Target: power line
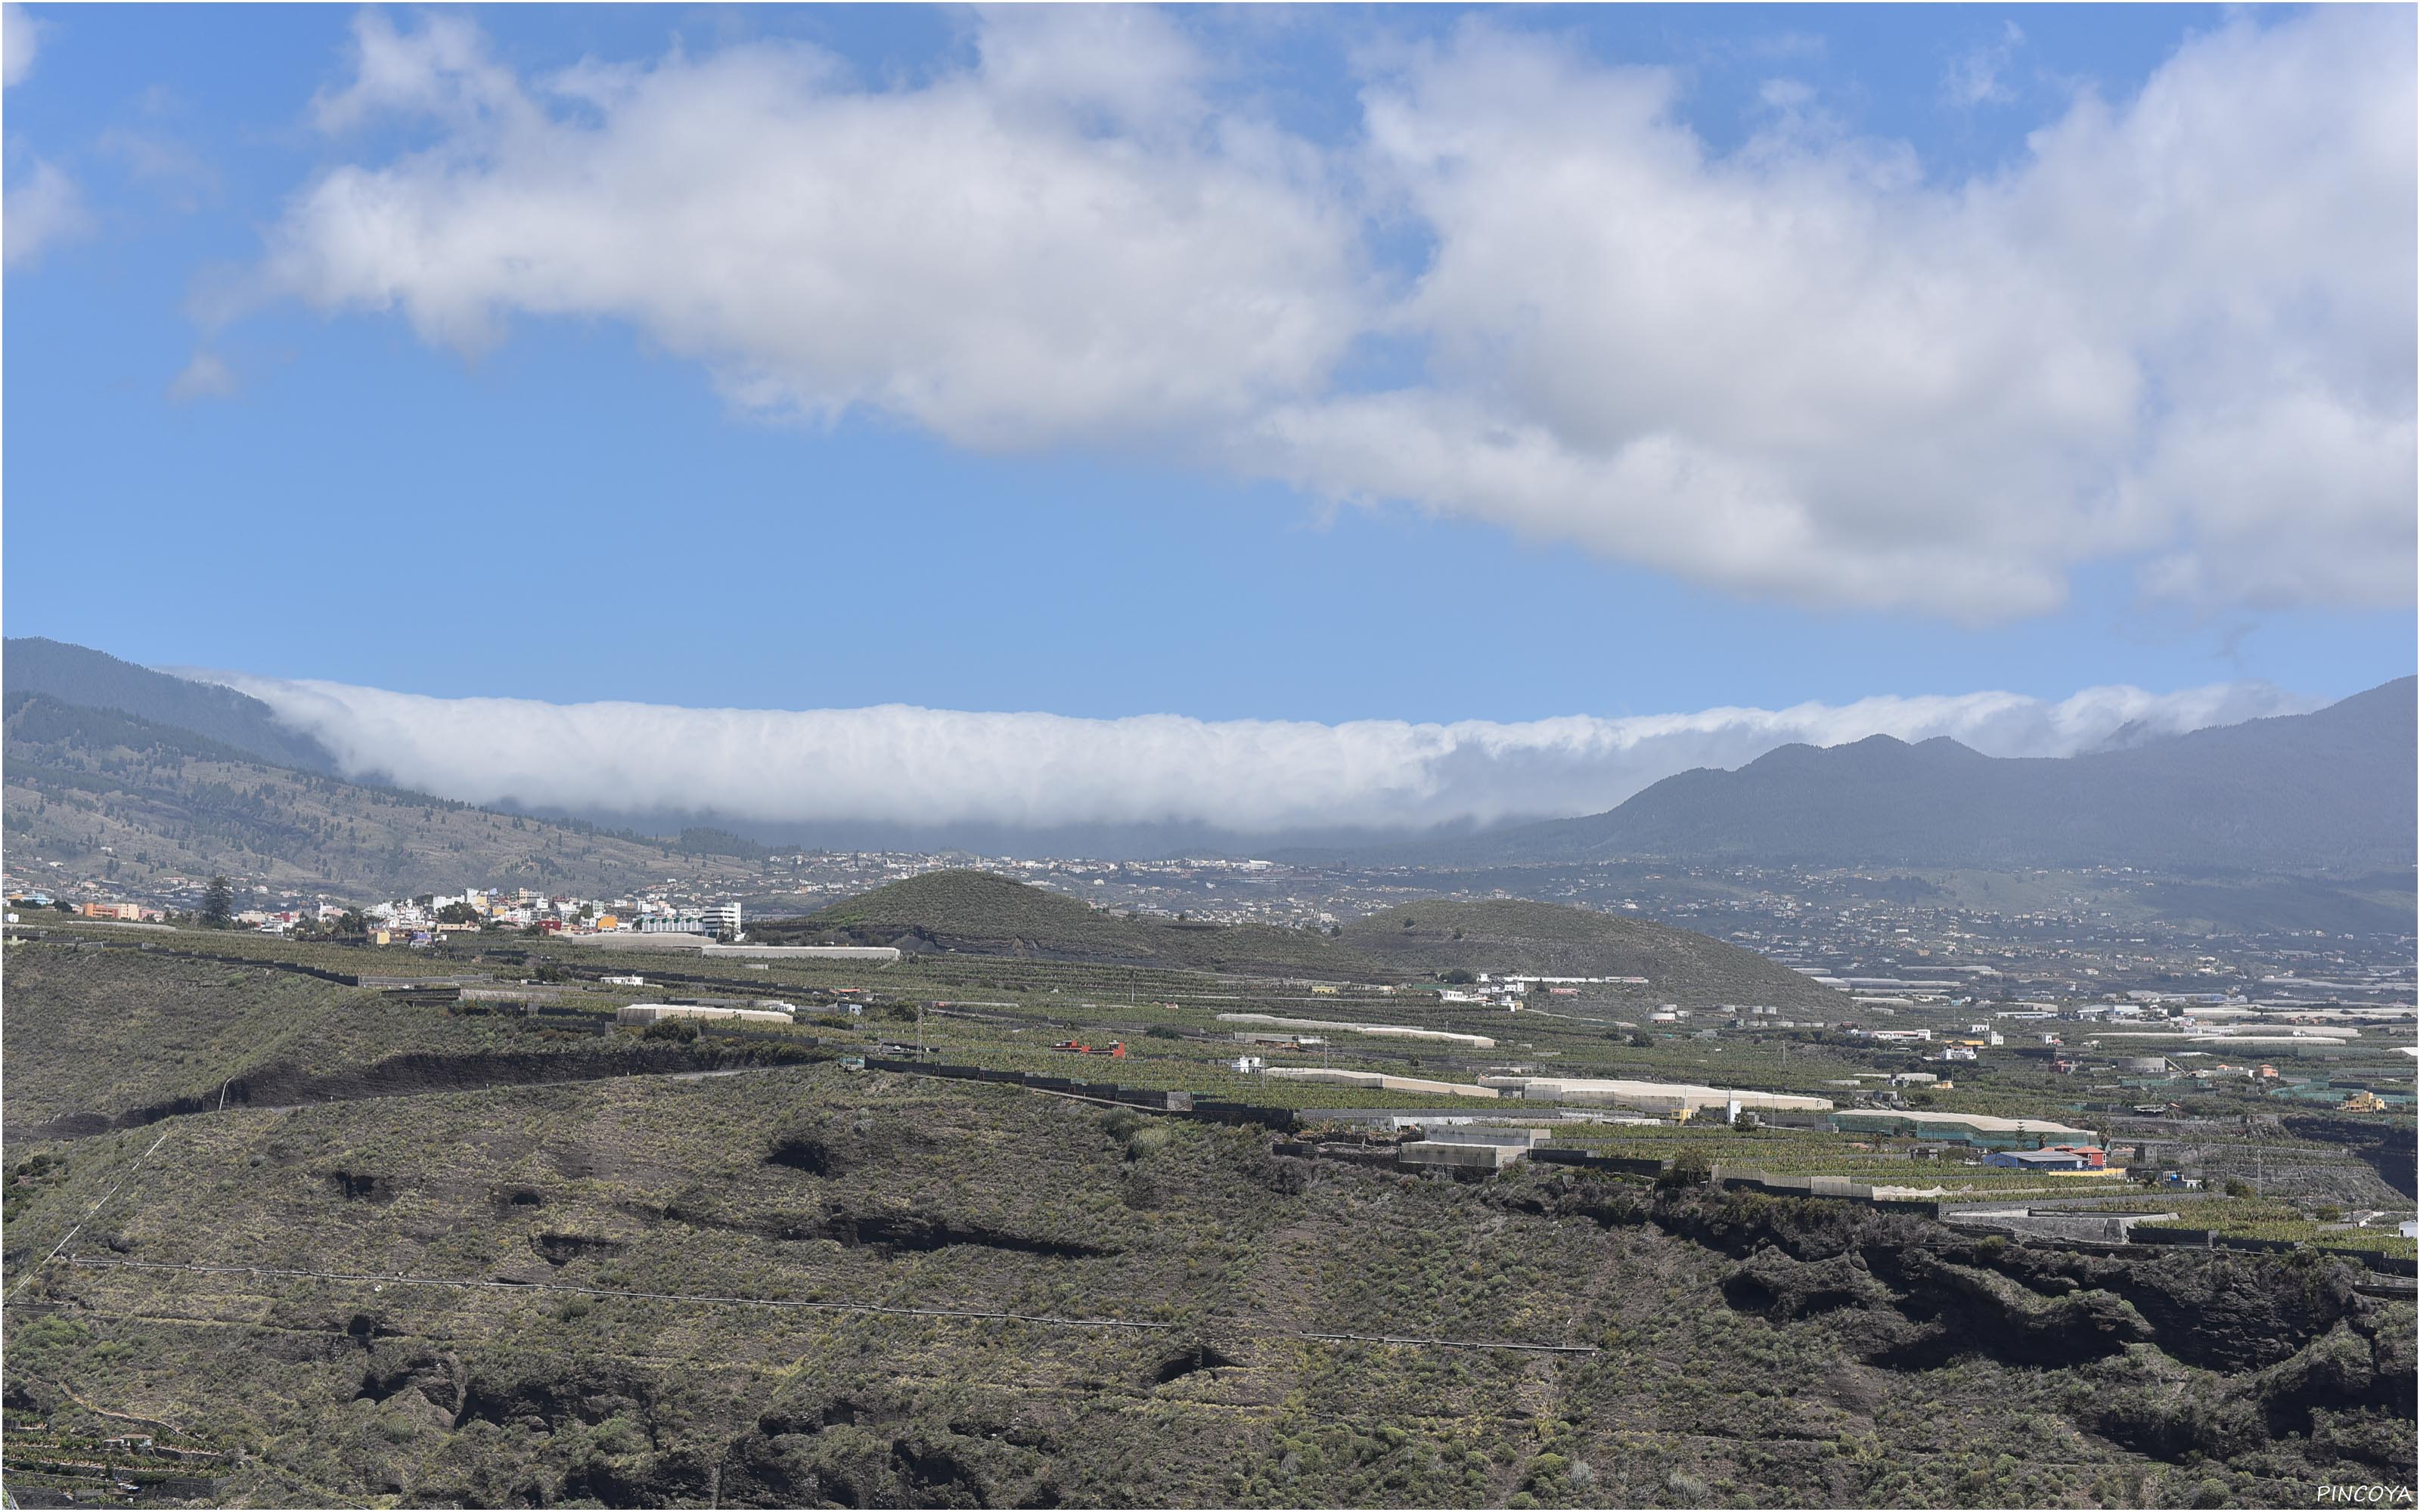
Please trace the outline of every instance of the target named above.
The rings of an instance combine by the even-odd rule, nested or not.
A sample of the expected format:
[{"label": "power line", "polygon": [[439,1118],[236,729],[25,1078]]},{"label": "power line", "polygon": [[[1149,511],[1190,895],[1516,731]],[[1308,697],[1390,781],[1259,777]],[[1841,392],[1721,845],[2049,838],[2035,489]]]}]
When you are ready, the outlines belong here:
[{"label": "power line", "polygon": [[891,1315],[971,1320],[1006,1320],[1051,1326],[1170,1331],[1184,1326],[1176,1323],[1114,1319],[1080,1318],[960,1309],[839,1303],[805,1300],[656,1292],[589,1287],[565,1283],[449,1278],[247,1266],[174,1263],[75,1256],[64,1262],[71,1266],[343,1282],[443,1288],[534,1291],[704,1305],[752,1306],[778,1309]]},{"label": "power line", "polygon": [[25,1277],[9,1292],[7,1300],[12,1302],[36,1274],[54,1261],[81,1230],[132,1176],[168,1136],[170,1131],[162,1134],[92,1207],[87,1212],[43,1259],[31,1268]]},{"label": "power line", "polygon": [[1214,1324],[1264,1335],[1324,1342],[1365,1343],[1401,1347],[1495,1350],[1533,1353],[1593,1355],[1603,1352],[1597,1346],[1466,1339],[1291,1329],[1250,1318],[1217,1317],[1192,1323],[788,1299],[652,1292],[553,1282],[520,1282],[331,1272],[300,1269],[147,1261],[75,1255],[65,1261],[70,1266],[420,1287],[440,1288],[555,1293],[602,1298],[787,1310],[913,1317],[972,1321],[1009,1321],[1057,1327],[1167,1332]]}]

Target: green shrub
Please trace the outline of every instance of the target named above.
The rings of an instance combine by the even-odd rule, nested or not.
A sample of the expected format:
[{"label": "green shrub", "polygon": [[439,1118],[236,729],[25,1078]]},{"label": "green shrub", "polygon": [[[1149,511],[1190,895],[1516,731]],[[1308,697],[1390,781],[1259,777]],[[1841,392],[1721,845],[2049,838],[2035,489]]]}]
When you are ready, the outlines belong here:
[{"label": "green shrub", "polygon": [[87,1331],[83,1324],[72,1319],[54,1315],[40,1318],[14,1331],[9,1343],[20,1348],[44,1349],[72,1344],[86,1336]]},{"label": "green shrub", "polygon": [[637,1453],[649,1445],[644,1431],[626,1414],[617,1414],[596,1426],[594,1440],[597,1448],[610,1455],[625,1455]]},{"label": "green shrub", "polygon": [[1657,1185],[1673,1188],[1705,1185],[1713,1180],[1713,1162],[1704,1149],[1691,1145],[1676,1152],[1666,1168],[1657,1178]]}]

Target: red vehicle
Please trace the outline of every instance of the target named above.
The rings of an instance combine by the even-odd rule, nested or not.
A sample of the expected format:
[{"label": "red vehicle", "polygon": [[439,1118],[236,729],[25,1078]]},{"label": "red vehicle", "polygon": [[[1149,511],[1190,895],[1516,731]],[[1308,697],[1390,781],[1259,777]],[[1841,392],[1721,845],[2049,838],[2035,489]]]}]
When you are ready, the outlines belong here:
[{"label": "red vehicle", "polygon": [[1122,1041],[1111,1041],[1107,1046],[1097,1047],[1073,1041],[1056,1042],[1052,1048],[1057,1050],[1084,1055],[1100,1055],[1117,1058],[1125,1058],[1126,1051]]}]

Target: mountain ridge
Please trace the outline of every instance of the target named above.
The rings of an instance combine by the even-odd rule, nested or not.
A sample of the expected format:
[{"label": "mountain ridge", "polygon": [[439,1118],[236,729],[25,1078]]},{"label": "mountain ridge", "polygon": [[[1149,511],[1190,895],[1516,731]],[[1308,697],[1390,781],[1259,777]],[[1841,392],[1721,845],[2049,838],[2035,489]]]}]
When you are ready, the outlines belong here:
[{"label": "mountain ridge", "polygon": [[680,871],[729,884],[750,874],[742,864],[666,841],[607,832],[575,823],[549,823],[409,791],[367,785],[266,761],[211,737],[114,708],[71,703],[41,691],[11,687],[0,704],[6,734],[5,828],[12,853],[85,863],[123,887],[220,872],[286,889],[322,890],[364,903],[485,879],[523,878],[532,885],[619,886]]},{"label": "mountain ridge", "polygon": [[[2413,830],[2414,678],[2404,677],[2312,712],[2157,736],[2130,725],[2089,752],[2067,757],[1991,757],[1945,735],[1910,743],[1881,733],[1825,748],[1799,742],[1774,748],[1736,769],[1700,768],[1672,775],[1598,814],[1404,834],[1297,832],[1254,838],[1198,826],[1078,826],[1082,832],[1024,832],[988,826],[760,825],[705,813],[632,818],[509,803],[490,811],[587,833],[721,825],[741,841],[783,848],[961,850],[1034,855],[1254,856],[1292,862],[1450,868],[1698,856],[1787,863],[1981,867],[2127,865],[2216,872],[2264,870],[2340,876],[2409,867],[2413,856],[2396,840]],[[98,651],[36,636],[6,640],[7,687],[181,731],[271,767],[336,779],[334,759],[315,738],[285,727],[266,704],[232,689],[144,668]],[[351,782],[365,793],[389,790],[375,778]]]},{"label": "mountain ridge", "polygon": [[176,727],[211,739],[268,764],[327,776],[340,775],[334,755],[314,737],[285,727],[266,703],[227,687],[157,671],[87,647],[39,637],[11,637],[0,643],[0,680],[9,691],[38,692],[79,707],[114,709],[155,724]]},{"label": "mountain ridge", "polygon": [[1736,769],[1699,768],[1666,779],[1604,813],[1525,825],[1446,846],[1390,848],[1380,855],[1405,864],[1468,865],[1632,857],[1731,857],[1802,863],[1981,867],[2115,865],[2356,873],[2410,865],[2415,815],[2413,763],[2420,750],[2420,681],[2406,676],[2308,714],[2268,717],[2061,758],[1989,756],[1945,736],[1912,744],[1881,733],[1837,747],[1782,746]]}]

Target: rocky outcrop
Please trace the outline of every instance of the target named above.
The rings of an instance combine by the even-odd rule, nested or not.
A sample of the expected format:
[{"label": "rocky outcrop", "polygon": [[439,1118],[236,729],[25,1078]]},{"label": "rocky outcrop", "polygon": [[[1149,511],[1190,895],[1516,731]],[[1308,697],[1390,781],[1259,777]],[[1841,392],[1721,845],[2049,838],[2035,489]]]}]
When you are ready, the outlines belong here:
[{"label": "rocky outcrop", "polygon": [[1118,1254],[1119,1250],[1080,1242],[1044,1239],[924,1213],[907,1212],[876,1214],[834,1213],[822,1224],[819,1234],[851,1247],[865,1245],[891,1252],[926,1252],[959,1245],[971,1245],[1060,1258],[1090,1258]]},{"label": "rocky outcrop", "polygon": [[922,1253],[965,1245],[1066,1259],[1096,1258],[1124,1253],[1118,1247],[1023,1233],[966,1219],[912,1209],[864,1211],[843,1205],[805,1211],[768,1207],[733,1211],[729,1208],[675,1204],[659,1207],[623,1203],[620,1211],[647,1223],[673,1222],[702,1229],[754,1234],[782,1242],[829,1241],[849,1248],[870,1248],[885,1254]]},{"label": "rocky outcrop", "polygon": [[921,1418],[910,1403],[854,1396],[766,1412],[753,1428],[728,1443],[720,1463],[720,1488],[723,1504],[956,1507],[1053,1506],[1060,1500],[1049,1476],[1054,1436],[1016,1409],[978,1407],[951,1415],[946,1425]]},{"label": "rocky outcrop", "polygon": [[2011,1364],[2059,1367],[2107,1357],[2133,1343],[2151,1342],[2156,1331],[2128,1301],[2106,1290],[2072,1287],[2047,1296],[1997,1271],[1954,1261],[1932,1250],[1914,1247],[1893,1257],[1895,1306],[1901,1316],[1928,1325],[1920,1335],[1883,1352],[1880,1363],[1922,1366],[1942,1364],[1962,1353],[1984,1353]]},{"label": "rocky outcrop", "polygon": [[519,1360],[508,1372],[483,1369],[472,1375],[461,1391],[455,1427],[477,1420],[551,1432],[572,1420],[593,1426],[621,1414],[643,1424],[660,1392],[654,1378],[637,1367],[613,1361],[575,1355],[544,1355]]},{"label": "rocky outcrop", "polygon": [[2044,1248],[1955,1230],[1916,1214],[1851,1204],[1705,1191],[1660,1191],[1563,1173],[1536,1187],[1508,1189],[1490,1199],[1545,1214],[1586,1217],[1606,1226],[1652,1225],[1740,1260],[1724,1288],[1732,1306],[1786,1319],[1849,1308],[1863,1309],[1874,1325],[1865,1332],[1874,1363],[1923,1368],[1964,1353],[1981,1353],[2013,1364],[2055,1367],[2089,1365],[2147,1343],[2183,1365],[2226,1373],[2259,1371],[2291,1360],[2342,1324],[2376,1316],[2381,1304],[2356,1294],[2352,1270],[2318,1256],[2169,1250],[2104,1255]]},{"label": "rocky outcrop", "polygon": [[437,1410],[451,1420],[463,1406],[464,1370],[458,1359],[426,1347],[410,1347],[380,1341],[371,1345],[356,1397],[382,1404],[400,1398]]},{"label": "rocky outcrop", "polygon": [[575,1259],[618,1254],[627,1248],[628,1241],[606,1236],[541,1231],[530,1235],[531,1248],[551,1265],[560,1267]]},{"label": "rocky outcrop", "polygon": [[1836,1255],[1821,1260],[1799,1260],[1779,1246],[1767,1246],[1754,1252],[1724,1283],[1725,1295],[1734,1307],[1783,1319],[1799,1319],[1839,1308],[1887,1306],[1894,1299],[1890,1289],[1873,1277],[1861,1257],[1852,1254]]},{"label": "rocky outcrop", "polygon": [[2225,1460],[2293,1437],[2306,1440],[2322,1459],[2343,1464],[2355,1479],[2392,1478],[2412,1463],[2415,1393],[2409,1319],[2366,1315],[2347,1319],[2286,1360],[2257,1372],[2230,1375],[2187,1369],[2156,1350],[2136,1350],[2078,1377],[2071,1410],[2079,1423],[2126,1447],[2176,1464],[2201,1458]]}]

